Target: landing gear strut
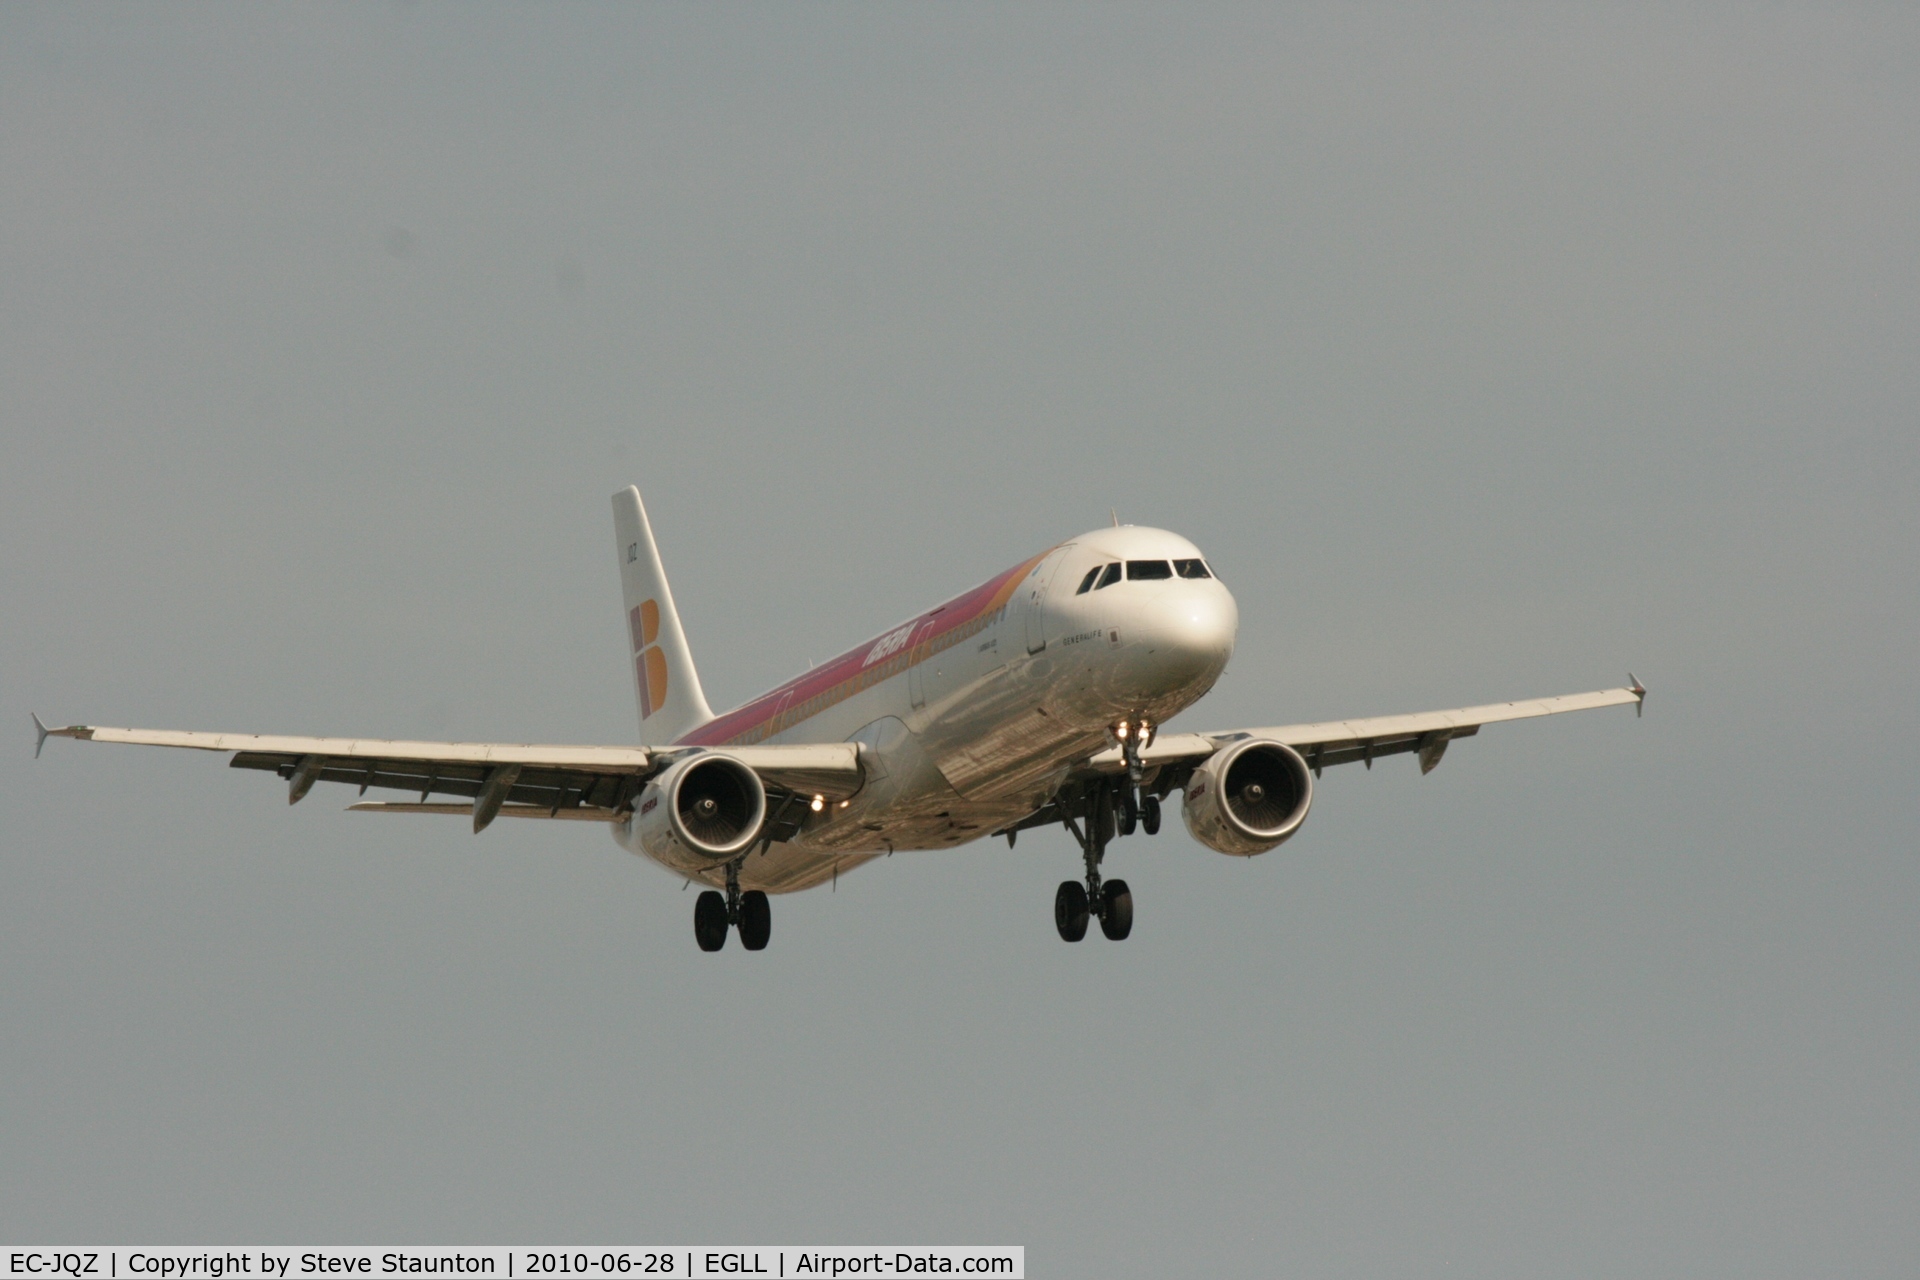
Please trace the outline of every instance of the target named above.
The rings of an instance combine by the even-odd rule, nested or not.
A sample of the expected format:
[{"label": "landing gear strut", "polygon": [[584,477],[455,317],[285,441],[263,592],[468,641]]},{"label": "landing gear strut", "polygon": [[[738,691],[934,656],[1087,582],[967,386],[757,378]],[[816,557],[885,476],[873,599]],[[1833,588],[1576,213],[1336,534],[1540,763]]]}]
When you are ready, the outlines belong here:
[{"label": "landing gear strut", "polygon": [[761,890],[740,891],[739,870],[743,857],[727,864],[726,893],[707,889],[698,896],[695,909],[695,930],[697,943],[703,951],[719,951],[724,947],[730,926],[738,929],[742,945],[748,950],[757,951],[767,947],[771,930],[770,907],[767,895]]}]

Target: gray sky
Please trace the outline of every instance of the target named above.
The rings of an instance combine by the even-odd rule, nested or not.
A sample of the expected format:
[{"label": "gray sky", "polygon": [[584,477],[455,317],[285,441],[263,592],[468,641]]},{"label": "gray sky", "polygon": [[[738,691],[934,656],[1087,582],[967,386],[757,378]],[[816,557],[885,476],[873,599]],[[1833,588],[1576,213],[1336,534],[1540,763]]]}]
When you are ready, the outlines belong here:
[{"label": "gray sky", "polygon": [[[519,7],[9,7],[0,10],[0,705],[20,734],[0,777],[0,1237],[115,1242],[1024,1242],[1034,1276],[1907,1275],[1920,1248],[1920,886],[1912,757],[1920,537],[1920,23],[1896,7],[1555,8]],[[588,827],[360,818],[336,787],[289,811],[282,788],[209,757],[55,742],[33,763],[25,712],[104,724],[577,742],[632,740],[607,494],[642,485],[712,701],[727,706],[1118,510],[1198,540],[1240,598],[1239,652],[1191,728],[1426,709],[1646,680],[1646,718],[1615,711],[1487,730],[1424,779],[1406,759],[1329,773],[1301,836],[1251,864],[1206,853],[1178,825],[1113,851],[1138,905],[1130,941],[1059,943],[1049,900],[1078,862],[1064,834],[891,860],[776,905],[771,951],[698,953],[680,885]]]}]

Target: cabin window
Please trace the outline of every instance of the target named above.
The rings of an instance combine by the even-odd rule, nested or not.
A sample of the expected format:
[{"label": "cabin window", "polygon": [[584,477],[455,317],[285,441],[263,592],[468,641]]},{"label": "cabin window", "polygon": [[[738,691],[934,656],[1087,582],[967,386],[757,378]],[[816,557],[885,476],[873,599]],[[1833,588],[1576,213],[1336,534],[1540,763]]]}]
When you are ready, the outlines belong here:
[{"label": "cabin window", "polygon": [[1080,583],[1075,594],[1085,594],[1091,589],[1103,566],[1096,566],[1089,570]]},{"label": "cabin window", "polygon": [[1129,580],[1154,580],[1171,578],[1173,574],[1169,562],[1164,560],[1139,560],[1126,562],[1127,576]]},{"label": "cabin window", "polygon": [[1211,577],[1208,568],[1201,559],[1183,559],[1173,562],[1179,577],[1193,579],[1205,579]]},{"label": "cabin window", "polygon": [[1123,566],[1117,562],[1106,566],[1103,574],[1097,584],[1095,589],[1103,589],[1120,580]]}]

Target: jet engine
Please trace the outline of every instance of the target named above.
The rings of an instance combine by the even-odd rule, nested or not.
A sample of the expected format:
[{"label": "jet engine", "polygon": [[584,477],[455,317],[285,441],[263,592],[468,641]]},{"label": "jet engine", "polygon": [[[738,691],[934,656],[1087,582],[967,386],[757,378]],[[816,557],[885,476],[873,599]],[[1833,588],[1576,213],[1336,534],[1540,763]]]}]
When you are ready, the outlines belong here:
[{"label": "jet engine", "polygon": [[736,758],[718,753],[701,753],[674,763],[650,780],[636,802],[632,820],[632,833],[647,854],[666,865],[685,872],[705,870],[733,859],[749,847],[760,834],[767,810],[765,789],[756,773]]},{"label": "jet engine", "polygon": [[1305,820],[1313,796],[1312,774],[1302,756],[1291,747],[1274,740],[1250,739],[1223,746],[1194,770],[1183,794],[1182,817],[1193,838],[1215,851],[1236,856],[1253,856],[1270,850],[1287,840]]}]

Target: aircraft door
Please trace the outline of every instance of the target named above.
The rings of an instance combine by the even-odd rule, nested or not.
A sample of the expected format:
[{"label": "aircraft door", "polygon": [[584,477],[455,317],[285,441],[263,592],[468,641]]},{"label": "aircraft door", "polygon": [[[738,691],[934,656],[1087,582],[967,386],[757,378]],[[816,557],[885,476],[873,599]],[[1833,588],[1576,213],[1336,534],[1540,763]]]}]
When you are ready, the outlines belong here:
[{"label": "aircraft door", "polygon": [[1029,654],[1040,652],[1047,644],[1045,602],[1053,579],[1074,544],[1065,544],[1052,552],[1031,571],[1022,587],[1026,647]]},{"label": "aircraft door", "polygon": [[930,615],[916,621],[908,643],[909,666],[907,673],[911,707],[915,710],[923,709],[927,696],[927,668],[932,659],[931,655],[922,651],[920,641]]}]

